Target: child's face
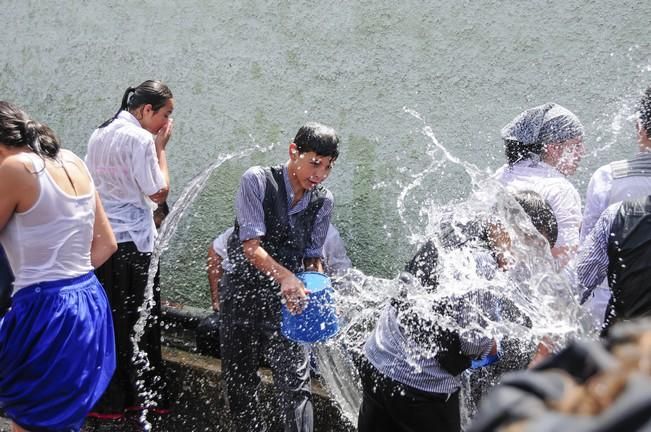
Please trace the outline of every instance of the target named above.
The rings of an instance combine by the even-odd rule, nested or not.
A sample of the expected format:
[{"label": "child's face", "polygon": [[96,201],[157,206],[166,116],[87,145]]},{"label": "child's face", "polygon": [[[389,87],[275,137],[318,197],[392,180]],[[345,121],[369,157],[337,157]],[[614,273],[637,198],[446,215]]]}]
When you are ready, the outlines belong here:
[{"label": "child's face", "polygon": [[166,125],[169,120],[174,108],[174,99],[168,99],[163,107],[156,111],[153,110],[151,105],[149,104],[144,105],[142,112],[142,118],[140,121],[142,127],[151,133],[155,135]]},{"label": "child's face", "polygon": [[567,176],[573,175],[576,171],[582,158],[585,153],[585,147],[581,138],[575,138],[563,142],[549,145],[547,151],[547,156],[551,165],[556,167],[558,171]]},{"label": "child's face", "polygon": [[334,161],[332,157],[318,155],[314,152],[299,153],[294,144],[290,145],[290,156],[289,173],[293,183],[305,190],[310,190],[325,180],[329,175],[334,165]]}]

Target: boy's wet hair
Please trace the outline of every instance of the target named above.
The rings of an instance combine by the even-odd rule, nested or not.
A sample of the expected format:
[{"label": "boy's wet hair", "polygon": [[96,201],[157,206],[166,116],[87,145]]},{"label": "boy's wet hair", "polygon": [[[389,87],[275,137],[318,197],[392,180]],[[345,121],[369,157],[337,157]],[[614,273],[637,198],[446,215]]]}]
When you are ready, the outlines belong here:
[{"label": "boy's wet hair", "polygon": [[539,232],[549,242],[550,247],[554,247],[558,237],[558,227],[556,218],[549,204],[537,193],[530,190],[517,192],[513,197],[520,205],[524,211],[529,217],[533,225]]},{"label": "boy's wet hair", "polygon": [[339,139],[334,129],[328,126],[315,122],[310,122],[303,125],[297,133],[293,141],[296,145],[299,153],[315,152],[319,156],[331,157],[335,161],[339,155],[338,143],[339,145]]},{"label": "boy's wet hair", "polygon": [[[539,194],[533,191],[528,190],[515,193],[514,198],[520,205],[538,231],[549,243],[551,248],[555,245],[558,235],[558,228],[556,219],[550,206]],[[442,224],[439,238],[441,245],[444,249],[452,249],[461,247],[470,242],[475,242],[490,250],[490,245],[487,237],[486,230],[488,221],[482,218],[478,218],[463,225],[447,224]],[[405,271],[415,276],[422,285],[435,290],[438,286],[438,273],[439,251],[433,240],[428,240],[405,266]]]},{"label": "boy's wet hair", "polygon": [[644,93],[638,105],[638,109],[639,117],[643,127],[646,131],[648,136],[651,137],[651,87],[648,87]]},{"label": "boy's wet hair", "polygon": [[433,241],[429,240],[423,245],[409,262],[405,265],[405,271],[416,277],[420,284],[431,289],[436,289],[438,286],[438,267],[439,255],[438,250]]}]

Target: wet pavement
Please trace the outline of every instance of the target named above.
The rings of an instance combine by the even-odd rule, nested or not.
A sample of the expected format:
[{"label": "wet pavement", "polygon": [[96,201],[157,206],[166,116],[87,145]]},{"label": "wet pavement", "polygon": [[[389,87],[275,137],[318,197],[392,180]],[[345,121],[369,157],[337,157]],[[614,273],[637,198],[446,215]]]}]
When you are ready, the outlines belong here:
[{"label": "wet pavement", "polygon": [[5,418],[1,417],[0,418],[0,432],[10,432],[11,430],[11,425],[9,420]]}]

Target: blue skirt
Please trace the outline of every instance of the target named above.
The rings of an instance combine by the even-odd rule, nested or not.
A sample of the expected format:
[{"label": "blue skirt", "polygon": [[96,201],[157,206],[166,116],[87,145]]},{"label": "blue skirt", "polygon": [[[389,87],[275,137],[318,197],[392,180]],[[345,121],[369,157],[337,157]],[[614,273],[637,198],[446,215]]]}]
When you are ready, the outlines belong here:
[{"label": "blue skirt", "polygon": [[112,316],[104,290],[92,272],[76,278],[35,284],[20,290],[14,295],[12,307],[0,321],[0,406],[9,418],[25,429],[37,432],[64,432],[79,431],[87,414],[101,396],[108,385],[115,368],[115,351]]}]

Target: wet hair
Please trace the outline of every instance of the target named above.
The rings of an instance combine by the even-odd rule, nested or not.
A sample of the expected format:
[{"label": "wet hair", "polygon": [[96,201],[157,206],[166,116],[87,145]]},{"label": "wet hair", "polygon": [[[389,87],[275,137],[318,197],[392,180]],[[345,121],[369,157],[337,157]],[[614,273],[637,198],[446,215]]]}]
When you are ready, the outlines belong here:
[{"label": "wet hair", "polygon": [[526,159],[531,155],[529,154],[541,155],[546,147],[540,142],[529,144],[523,144],[522,142],[513,140],[504,140],[505,154],[508,165],[512,165],[521,160]]},{"label": "wet hair", "polygon": [[[558,235],[558,228],[556,219],[550,206],[538,193],[528,190],[515,193],[514,198],[520,205],[538,231],[549,243],[551,248],[555,245]],[[462,225],[458,225],[447,223],[442,223],[439,238],[441,245],[444,249],[452,249],[460,247],[471,242],[475,242],[479,245],[491,250],[490,242],[486,231],[489,221],[483,218],[478,218]],[[439,251],[433,240],[428,240],[416,253],[406,265],[404,271],[416,277],[423,286],[433,289],[438,288],[438,273]]]},{"label": "wet hair", "polygon": [[128,87],[125,91],[122,100],[121,106],[114,116],[102,123],[99,128],[106,127],[115,120],[121,111],[126,110],[132,110],[146,104],[152,105],[153,111],[157,111],[164,106],[169,99],[173,98],[173,94],[169,88],[159,80],[148,80],[135,87]]},{"label": "wet hair", "polygon": [[643,127],[646,131],[648,136],[651,138],[651,87],[647,88],[639,102],[638,107],[639,117]]},{"label": "wet hair", "polygon": [[439,254],[437,248],[432,240],[428,240],[418,251],[405,267],[405,272],[409,273],[416,277],[419,282],[425,287],[429,287],[431,289],[436,289],[438,286],[438,268]]},{"label": "wet hair", "polygon": [[14,147],[18,148],[26,146],[30,148],[34,153],[42,157],[53,159],[58,155],[61,147],[60,143],[53,130],[46,125],[38,122],[30,118],[27,113],[11,103],[4,101],[0,101],[0,143],[10,147]]},{"label": "wet hair", "polygon": [[[486,230],[487,222],[484,218],[477,218],[462,224],[456,223],[452,223],[445,221],[441,223],[438,239],[442,250],[450,250],[459,248],[472,243],[490,250],[490,244]],[[420,284],[431,289],[436,289],[438,286],[438,274],[439,250],[433,240],[428,240],[416,253],[406,265],[404,271],[411,274],[416,277]]]},{"label": "wet hair", "polygon": [[533,225],[538,231],[549,242],[550,247],[554,247],[558,237],[558,227],[556,218],[550,205],[537,193],[533,191],[527,190],[518,192],[514,194],[514,198],[520,205],[524,211],[529,217]]},{"label": "wet hair", "polygon": [[338,159],[339,153],[338,145],[339,139],[334,129],[328,126],[314,122],[310,122],[301,126],[293,141],[296,145],[299,153],[315,152],[319,156],[331,157],[334,160]]},{"label": "wet hair", "polygon": [[505,153],[509,165],[513,165],[520,160],[526,159],[532,155],[542,155],[550,144],[559,143],[576,138],[582,138],[584,134],[584,127],[576,115],[564,107],[552,102],[527,109],[518,115],[509,123],[502,128],[501,135],[504,141]]}]

